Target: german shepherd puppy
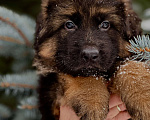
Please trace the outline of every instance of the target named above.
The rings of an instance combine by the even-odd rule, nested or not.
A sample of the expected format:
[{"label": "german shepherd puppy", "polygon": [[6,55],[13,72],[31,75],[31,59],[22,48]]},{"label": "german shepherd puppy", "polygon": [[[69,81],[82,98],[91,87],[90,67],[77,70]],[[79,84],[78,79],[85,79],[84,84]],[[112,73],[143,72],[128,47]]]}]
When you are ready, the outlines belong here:
[{"label": "german shepherd puppy", "polygon": [[[126,105],[128,111],[134,120],[148,120],[150,117],[150,81],[148,84],[149,75],[149,71],[144,67],[143,63],[130,61],[125,65],[117,69],[125,59],[131,55],[125,46],[129,44],[129,40],[133,38],[133,36],[140,35],[141,33],[140,23],[141,21],[133,11],[130,6],[130,3],[119,0],[42,0],[42,10],[37,20],[36,39],[34,46],[36,51],[35,56],[34,64],[37,68],[40,75],[39,86],[38,90],[39,94],[39,108],[42,114],[42,120],[59,120],[59,110],[61,105],[66,105],[72,108],[78,116],[81,116],[81,120],[104,120],[108,112],[109,92],[105,84],[107,80],[111,80],[112,82],[111,92],[119,94]],[[143,73],[137,74],[141,69]],[[137,79],[137,83],[131,83]],[[114,73],[116,74],[114,78]]]}]

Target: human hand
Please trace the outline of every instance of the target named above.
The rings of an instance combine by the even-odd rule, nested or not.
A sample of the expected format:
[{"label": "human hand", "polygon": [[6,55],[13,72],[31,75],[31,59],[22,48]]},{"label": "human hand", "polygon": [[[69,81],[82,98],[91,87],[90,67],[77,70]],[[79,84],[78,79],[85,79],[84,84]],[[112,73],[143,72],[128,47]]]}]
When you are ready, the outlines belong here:
[{"label": "human hand", "polygon": [[80,119],[75,113],[73,110],[66,106],[61,106],[60,109],[60,119],[58,120],[79,120]]},{"label": "human hand", "polygon": [[[124,104],[121,100],[120,97],[114,94],[113,93],[110,97],[109,106],[109,113],[107,114],[107,118],[104,120],[126,120],[130,118],[131,118],[127,111],[126,112],[126,108]],[[80,118],[76,115],[74,111],[68,107],[64,106],[61,106],[60,109],[60,119],[58,120],[79,120]],[[117,107],[117,105],[120,109],[120,112]]]},{"label": "human hand", "polygon": [[[110,97],[109,104],[109,114],[108,112],[107,116],[105,120],[127,120],[131,118],[129,114],[126,110],[126,106],[125,105],[121,100],[121,98],[117,95],[116,94],[112,94]],[[117,108],[118,105],[119,108]]]}]

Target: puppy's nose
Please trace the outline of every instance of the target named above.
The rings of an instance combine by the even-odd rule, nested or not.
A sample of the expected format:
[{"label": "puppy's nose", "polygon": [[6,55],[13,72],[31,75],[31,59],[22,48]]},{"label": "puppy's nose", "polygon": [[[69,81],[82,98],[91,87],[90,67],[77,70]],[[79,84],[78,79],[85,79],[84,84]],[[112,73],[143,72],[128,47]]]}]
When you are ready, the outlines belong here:
[{"label": "puppy's nose", "polygon": [[82,53],[82,58],[86,61],[95,61],[96,62],[98,60],[99,56],[99,52],[97,48],[93,46],[87,46],[83,48]]}]

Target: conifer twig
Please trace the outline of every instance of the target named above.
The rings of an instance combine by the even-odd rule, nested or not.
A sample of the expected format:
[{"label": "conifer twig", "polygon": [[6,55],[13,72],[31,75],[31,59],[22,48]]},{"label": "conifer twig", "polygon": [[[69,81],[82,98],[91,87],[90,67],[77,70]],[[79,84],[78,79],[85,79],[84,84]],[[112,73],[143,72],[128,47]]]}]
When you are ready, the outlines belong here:
[{"label": "conifer twig", "polygon": [[25,84],[20,84],[14,83],[2,82],[0,85],[0,87],[19,87],[23,88],[36,89],[36,87],[31,85]]},{"label": "conifer twig", "polygon": [[129,52],[133,53],[134,55],[132,56],[133,60],[143,61],[144,60],[147,64],[150,60],[150,39],[148,35],[144,35],[140,36],[134,37],[134,40],[130,40],[129,43],[130,41],[130,45],[127,46]]},{"label": "conifer twig", "polygon": [[26,45],[29,46],[31,46],[31,44],[28,39],[20,29],[13,23],[8,20],[10,19],[6,19],[0,16],[0,20],[8,24],[14,28],[20,35],[24,40]]},{"label": "conifer twig", "polygon": [[20,44],[25,44],[19,40],[15,39],[11,37],[0,36],[0,40],[2,40],[15,43]]},{"label": "conifer twig", "polygon": [[37,109],[39,107],[37,106],[27,105],[23,105],[18,107],[21,109],[29,109],[27,110]]}]

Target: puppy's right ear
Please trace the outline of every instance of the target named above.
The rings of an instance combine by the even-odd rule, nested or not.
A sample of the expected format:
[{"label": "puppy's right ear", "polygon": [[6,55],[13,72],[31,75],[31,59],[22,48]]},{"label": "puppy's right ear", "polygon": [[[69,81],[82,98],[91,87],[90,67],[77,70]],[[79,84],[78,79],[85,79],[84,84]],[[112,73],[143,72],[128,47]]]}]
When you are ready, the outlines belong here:
[{"label": "puppy's right ear", "polygon": [[53,11],[56,6],[57,6],[58,0],[42,0],[41,9],[42,15],[44,19],[48,19],[46,18],[52,13],[52,9]]},{"label": "puppy's right ear", "polygon": [[126,17],[125,26],[126,24],[125,34],[128,40],[132,39],[134,36],[141,35],[142,31],[141,26],[141,20],[138,16],[133,10],[132,8],[132,4],[130,0],[121,0],[124,2],[125,8],[125,13]]},{"label": "puppy's right ear", "polygon": [[34,46],[34,47],[37,51],[41,43],[46,39],[43,38],[45,38],[44,34],[47,32],[47,28],[49,28],[49,33],[51,29],[52,30],[51,26],[49,25],[51,17],[52,16],[56,13],[52,11],[55,11],[56,9],[54,8],[56,8],[59,1],[60,0],[42,0],[41,9],[41,11],[37,18],[36,24],[36,28],[35,37],[36,35]]}]

